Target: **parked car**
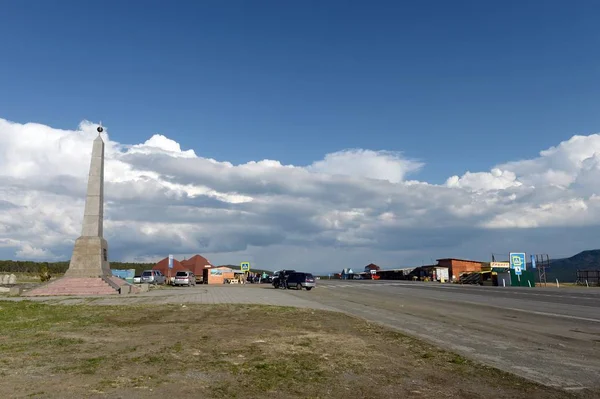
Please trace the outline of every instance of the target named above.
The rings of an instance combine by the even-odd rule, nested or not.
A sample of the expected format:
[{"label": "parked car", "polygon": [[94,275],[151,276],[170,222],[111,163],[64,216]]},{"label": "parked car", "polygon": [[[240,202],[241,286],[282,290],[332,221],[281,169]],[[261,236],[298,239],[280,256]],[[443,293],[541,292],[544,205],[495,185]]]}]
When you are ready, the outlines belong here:
[{"label": "parked car", "polygon": [[134,284],[138,284],[141,283],[141,276],[134,276],[133,282]]},{"label": "parked car", "polygon": [[175,276],[173,283],[174,286],[183,285],[191,286],[195,286],[196,284],[196,278],[195,274],[189,271],[178,271]]},{"label": "parked car", "polygon": [[311,290],[312,288],[316,287],[316,283],[314,277],[311,273],[299,272],[292,272],[287,277],[287,288],[291,288],[293,287],[301,291],[303,287],[307,290]]},{"label": "parked car", "polygon": [[141,282],[144,283],[154,284],[155,285],[160,284],[164,284],[166,280],[166,277],[158,270],[146,270],[142,273],[141,278]]}]

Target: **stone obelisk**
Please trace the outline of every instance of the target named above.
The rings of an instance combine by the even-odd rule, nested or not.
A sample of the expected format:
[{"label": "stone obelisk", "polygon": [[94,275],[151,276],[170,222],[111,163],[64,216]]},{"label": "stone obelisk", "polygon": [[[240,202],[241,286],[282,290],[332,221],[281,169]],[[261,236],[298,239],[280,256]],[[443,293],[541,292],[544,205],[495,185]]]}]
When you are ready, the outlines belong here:
[{"label": "stone obelisk", "polygon": [[45,284],[25,292],[23,296],[51,296],[74,295],[101,295],[137,293],[139,289],[123,280],[112,275],[108,259],[108,245],[103,235],[104,143],[100,135],[104,131],[101,125],[97,129],[99,134],[93,143],[84,214],[82,233],[75,243],[69,267],[64,276]]},{"label": "stone obelisk", "polygon": [[103,237],[104,170],[104,143],[100,134],[104,129],[100,126],[96,129],[99,133],[93,144],[89,174],[82,230],[81,236],[76,240],[68,269],[64,277],[103,277],[112,276],[108,260],[108,243]]}]

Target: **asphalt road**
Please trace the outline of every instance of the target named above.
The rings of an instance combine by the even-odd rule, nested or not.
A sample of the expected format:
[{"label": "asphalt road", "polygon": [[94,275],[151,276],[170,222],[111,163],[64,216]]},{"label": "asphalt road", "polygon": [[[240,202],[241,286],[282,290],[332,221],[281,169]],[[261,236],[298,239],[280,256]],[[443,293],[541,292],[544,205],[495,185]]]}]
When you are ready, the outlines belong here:
[{"label": "asphalt road", "polygon": [[320,280],[316,290],[298,292],[290,290],[289,294],[306,298],[335,309],[398,329],[478,361],[522,376],[541,383],[569,390],[589,389],[600,393],[599,381],[600,373],[600,288],[513,288],[469,286],[401,281],[360,281]]}]

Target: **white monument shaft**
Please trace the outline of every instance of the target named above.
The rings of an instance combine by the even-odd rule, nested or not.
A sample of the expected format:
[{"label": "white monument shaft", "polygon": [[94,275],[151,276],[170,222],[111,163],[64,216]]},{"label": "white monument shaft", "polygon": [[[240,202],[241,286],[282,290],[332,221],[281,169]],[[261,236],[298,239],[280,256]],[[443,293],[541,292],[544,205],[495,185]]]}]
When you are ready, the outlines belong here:
[{"label": "white monument shaft", "polygon": [[[108,260],[108,246],[106,241],[103,237],[103,204],[104,198],[103,194],[104,184],[104,142],[99,134],[93,143],[92,155],[89,174],[82,230],[82,234],[75,243],[69,267],[65,275],[69,277],[94,277],[111,276],[110,266]],[[103,131],[99,127],[99,132]]]},{"label": "white monument shaft", "polygon": [[103,203],[104,169],[104,144],[100,135],[94,140],[88,181],[84,215],[82,230],[81,236],[98,237],[103,237]]}]

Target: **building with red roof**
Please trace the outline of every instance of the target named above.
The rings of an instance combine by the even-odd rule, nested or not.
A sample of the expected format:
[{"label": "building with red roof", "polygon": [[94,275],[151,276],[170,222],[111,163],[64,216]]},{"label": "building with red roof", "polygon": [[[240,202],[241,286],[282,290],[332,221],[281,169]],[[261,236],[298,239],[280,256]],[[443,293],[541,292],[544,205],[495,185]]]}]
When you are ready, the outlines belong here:
[{"label": "building with red roof", "polygon": [[168,256],[157,263],[152,269],[154,270],[158,270],[166,276],[174,277],[175,274],[179,271],[190,271],[189,269],[176,259],[173,259],[173,268],[169,270],[168,264],[169,266],[169,261]]},{"label": "building with red roof", "polygon": [[482,269],[483,263],[479,261],[468,260],[464,259],[450,258],[446,258],[442,259],[437,259],[438,264],[437,266],[441,267],[445,267],[449,269],[449,278],[454,281],[460,279],[461,274],[465,273],[476,272],[480,272]]},{"label": "building with red roof", "polygon": [[369,273],[371,273],[372,270],[379,271],[381,268],[379,266],[372,263],[370,263],[370,264],[364,267],[364,272]]},{"label": "building with red roof", "polygon": [[203,270],[215,267],[207,259],[200,255],[196,255],[186,260],[180,261],[173,259],[173,269],[168,269],[169,261],[168,257],[167,257],[158,262],[152,269],[161,271],[166,276],[174,277],[178,271],[190,271],[195,274],[197,278],[201,278],[207,274]]},{"label": "building with red roof", "polygon": [[203,276],[204,269],[210,268],[214,267],[209,260],[200,255],[194,255],[189,259],[181,261],[181,264],[186,268],[192,272],[197,276]]}]

